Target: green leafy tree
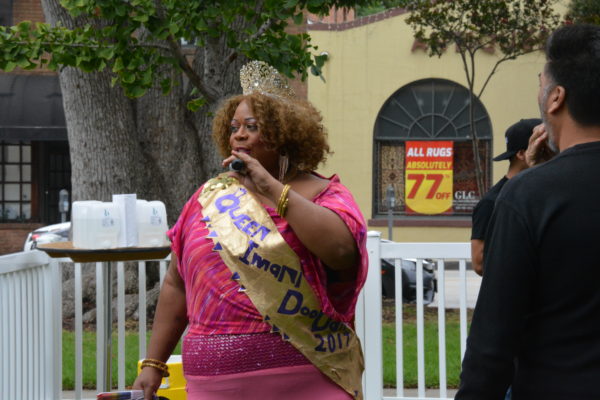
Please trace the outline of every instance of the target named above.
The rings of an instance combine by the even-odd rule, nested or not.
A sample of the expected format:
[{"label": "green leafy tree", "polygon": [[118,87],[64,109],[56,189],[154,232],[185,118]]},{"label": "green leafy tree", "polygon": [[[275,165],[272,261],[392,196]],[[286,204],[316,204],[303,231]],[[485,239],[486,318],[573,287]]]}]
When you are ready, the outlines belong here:
[{"label": "green leafy tree", "polygon": [[[455,46],[462,62],[470,95],[469,118],[478,190],[481,195],[485,187],[482,173],[478,139],[474,121],[473,108],[474,97],[480,98],[499,65],[522,55],[539,50],[542,46],[547,36],[559,23],[559,17],[554,8],[556,0],[403,0],[403,5],[410,13],[406,21],[411,27],[417,40],[427,45],[429,55],[441,57],[451,45]],[[494,49],[496,61],[492,68],[483,75],[477,73],[476,55],[480,52]],[[483,77],[482,81],[476,82],[478,77]]]},{"label": "green leafy tree", "polygon": [[23,22],[11,27],[0,27],[0,69],[9,72],[16,68],[33,69],[41,66],[59,71],[72,163],[73,199],[109,199],[111,193],[137,193],[139,198],[160,199],[166,202],[171,221],[177,214],[183,203],[200,183],[221,170],[220,159],[210,137],[211,116],[223,98],[239,92],[238,71],[248,59],[265,60],[289,76],[307,77],[307,70],[319,76],[327,56],[319,55],[306,32],[291,33],[294,24],[303,25],[306,13],[325,14],[333,7],[350,7],[367,1],[355,0],[264,0],[251,1],[229,0],[60,0],[41,0],[47,23]]},{"label": "green leafy tree", "polygon": [[571,0],[569,5],[566,19],[574,23],[588,23],[593,24],[600,25],[600,1],[596,0]]}]

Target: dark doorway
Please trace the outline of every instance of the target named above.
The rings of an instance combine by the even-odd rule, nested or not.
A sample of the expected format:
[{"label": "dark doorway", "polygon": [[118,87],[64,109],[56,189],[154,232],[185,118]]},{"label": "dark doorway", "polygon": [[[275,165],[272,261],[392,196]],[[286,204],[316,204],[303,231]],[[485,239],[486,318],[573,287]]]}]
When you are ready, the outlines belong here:
[{"label": "dark doorway", "polygon": [[[69,202],[71,198],[71,168],[68,142],[58,141],[53,142],[39,142],[38,146],[39,162],[38,166],[39,170],[39,191],[41,202],[40,212],[41,222],[49,224],[57,223],[61,222],[61,216],[58,209],[59,193],[60,189],[66,189],[69,193]],[[69,215],[66,220],[70,220]]]}]

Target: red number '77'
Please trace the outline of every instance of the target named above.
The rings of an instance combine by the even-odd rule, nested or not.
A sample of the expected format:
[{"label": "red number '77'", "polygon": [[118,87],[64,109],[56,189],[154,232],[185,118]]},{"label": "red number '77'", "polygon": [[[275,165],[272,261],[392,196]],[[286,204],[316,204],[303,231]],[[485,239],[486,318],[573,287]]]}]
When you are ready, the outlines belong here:
[{"label": "red number '77'", "polygon": [[408,198],[411,199],[415,197],[424,179],[434,181],[426,197],[428,199],[432,199],[440,186],[443,179],[443,174],[427,174],[426,176],[423,174],[408,174],[407,177],[408,180],[415,180],[415,184],[408,195]]}]

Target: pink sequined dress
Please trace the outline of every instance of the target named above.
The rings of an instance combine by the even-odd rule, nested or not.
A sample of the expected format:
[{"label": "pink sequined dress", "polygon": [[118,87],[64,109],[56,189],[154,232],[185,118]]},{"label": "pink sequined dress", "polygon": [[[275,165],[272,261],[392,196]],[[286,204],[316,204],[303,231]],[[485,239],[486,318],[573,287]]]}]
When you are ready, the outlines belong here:
[{"label": "pink sequined dress", "polygon": [[[201,188],[187,201],[176,224],[168,233],[172,243],[172,249],[178,259],[178,270],[185,284],[187,311],[189,322],[187,334],[184,338],[182,356],[184,372],[188,383],[188,399],[208,400],[225,399],[233,395],[232,388],[245,391],[243,397],[228,398],[265,399],[263,390],[274,391],[267,385],[274,380],[267,377],[278,376],[277,382],[284,382],[286,377],[296,379],[305,372],[318,392],[326,393],[327,388],[318,388],[315,377],[324,378],[310,362],[288,342],[283,341],[279,335],[270,333],[270,326],[265,322],[246,294],[239,291],[240,286],[232,277],[232,273],[214,249],[214,243],[209,234],[198,198]],[[338,320],[353,324],[355,304],[367,275],[366,225],[363,217],[351,194],[340,182],[336,174],[329,179],[329,185],[313,199],[314,203],[330,209],[342,218],[356,241],[360,254],[360,261],[356,281],[343,283],[329,282],[323,263],[304,247],[284,218],[280,217],[273,208],[265,206],[287,244],[295,251],[300,260],[304,276],[321,302],[324,313]],[[339,400],[352,398],[326,378],[322,383],[339,393]],[[314,397],[313,392],[302,394],[315,399],[335,399],[331,393],[326,397]],[[253,397],[248,393],[260,393],[262,397]],[[218,384],[220,388],[210,388],[209,384]],[[221,389],[225,390],[222,395],[214,394]],[[293,374],[282,374],[289,369]],[[300,381],[299,388],[305,386]],[[243,392],[235,392],[238,397]],[[274,392],[272,398],[278,398]]]}]

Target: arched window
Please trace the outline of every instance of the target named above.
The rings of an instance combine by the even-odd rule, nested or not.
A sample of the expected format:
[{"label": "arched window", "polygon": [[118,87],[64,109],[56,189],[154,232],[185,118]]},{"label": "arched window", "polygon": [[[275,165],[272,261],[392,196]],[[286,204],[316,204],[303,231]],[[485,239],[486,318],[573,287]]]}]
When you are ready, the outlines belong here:
[{"label": "arched window", "polygon": [[13,23],[13,15],[12,17],[13,9],[13,0],[0,0],[0,26],[11,26]]},{"label": "arched window", "polygon": [[[396,201],[393,210],[394,215],[420,215],[406,207],[405,189],[406,147],[407,142],[432,141],[452,141],[453,150],[451,187],[452,203],[449,209],[438,215],[451,216],[469,216],[480,195],[477,189],[472,143],[469,126],[469,92],[467,88],[448,80],[440,79],[425,79],[410,83],[396,91],[383,105],[377,117],[374,132],[374,202],[373,217],[387,215],[386,191],[390,185],[394,190]],[[476,133],[479,143],[480,164],[486,188],[490,181],[490,163],[492,132],[490,120],[485,109],[479,100],[475,99],[473,108]]]}]

